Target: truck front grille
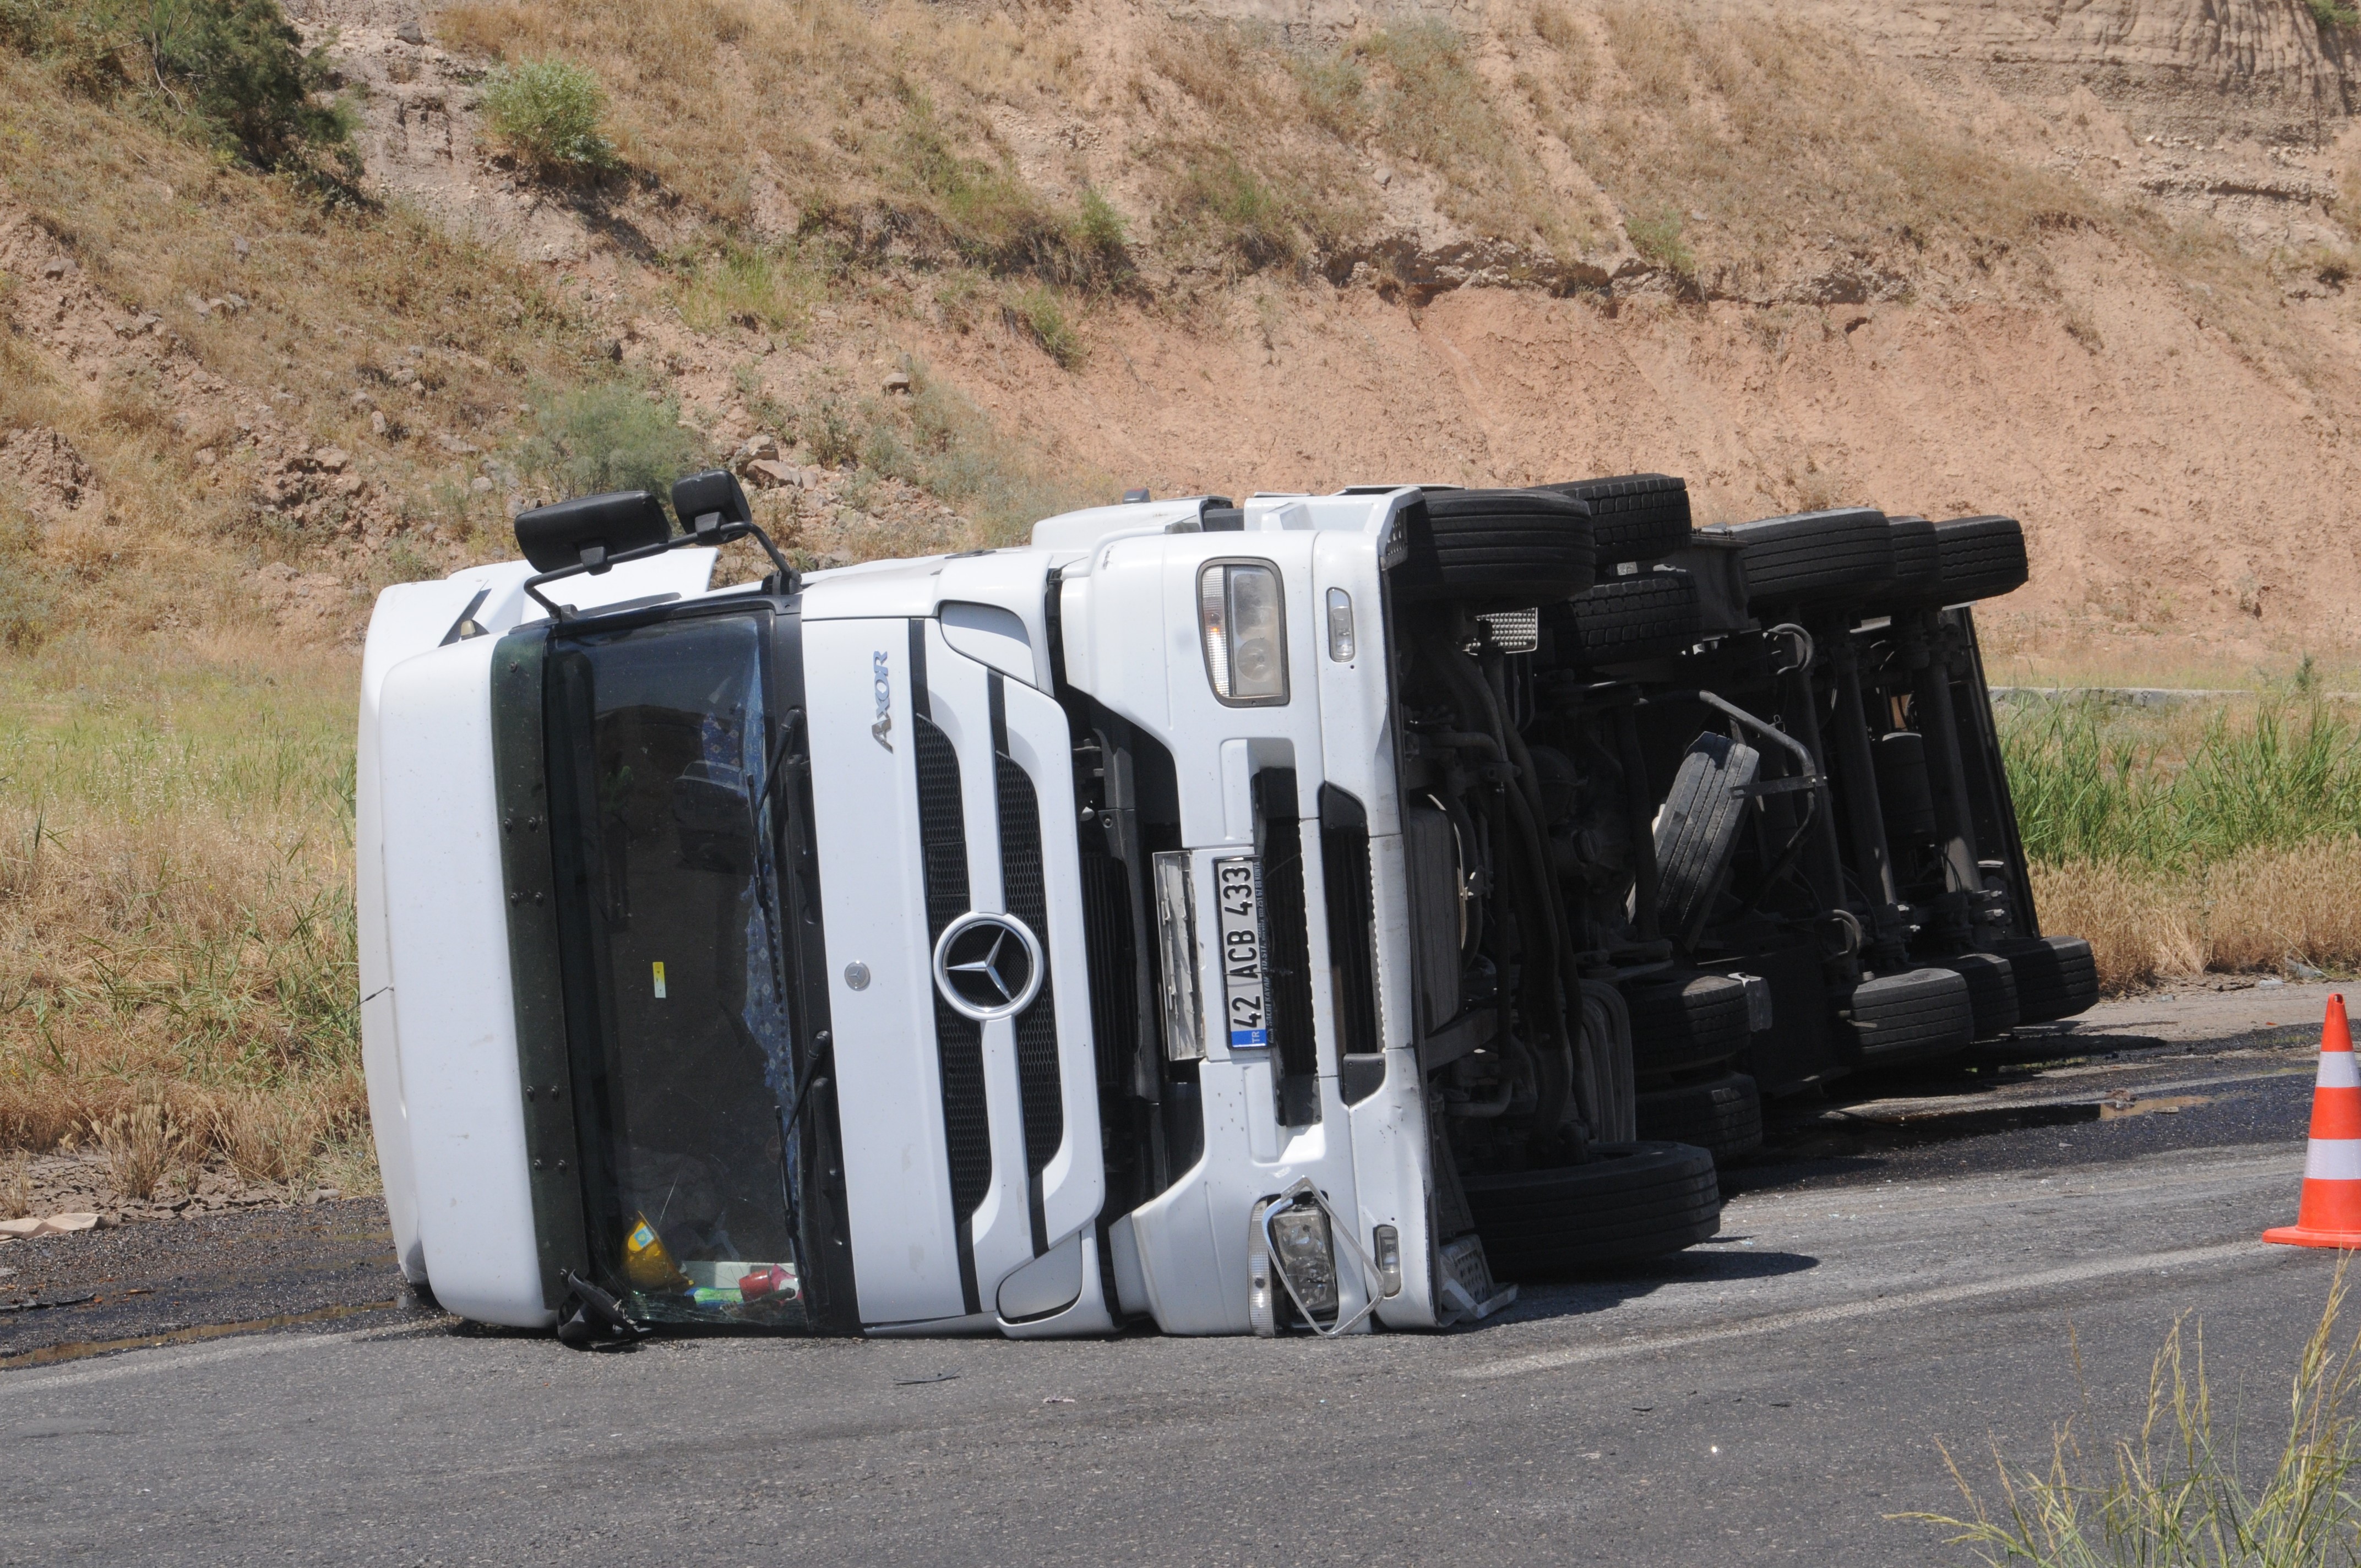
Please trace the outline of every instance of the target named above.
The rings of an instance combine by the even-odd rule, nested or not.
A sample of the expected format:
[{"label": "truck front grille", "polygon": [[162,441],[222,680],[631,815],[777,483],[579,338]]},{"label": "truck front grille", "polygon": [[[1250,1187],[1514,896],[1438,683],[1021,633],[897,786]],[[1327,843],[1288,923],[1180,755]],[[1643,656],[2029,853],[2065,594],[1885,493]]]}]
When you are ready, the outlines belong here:
[{"label": "truck front grille", "polygon": [[1120,1090],[1129,1086],[1137,1042],[1139,1008],[1132,894],[1126,867],[1099,848],[1094,853],[1086,840],[1081,866],[1086,950],[1090,965],[1090,993],[1101,1089]]},{"label": "truck front grille", "polygon": [[1317,1082],[1318,1069],[1302,833],[1297,804],[1295,772],[1291,769],[1265,769],[1254,774],[1254,787],[1262,824],[1262,875],[1268,998],[1273,1048],[1279,1063],[1278,1082],[1280,1118],[1290,1126],[1307,1125],[1320,1119]]},{"label": "truck front grille", "polygon": [[1374,953],[1376,920],[1366,813],[1358,801],[1332,785],[1322,785],[1322,853],[1334,998],[1341,1053],[1370,1055],[1381,1050]]},{"label": "truck front grille", "polygon": [[1034,932],[1044,944],[1043,971],[1036,999],[1014,1022],[1028,1184],[1028,1200],[1036,1256],[1047,1251],[1048,1239],[1042,1204],[1042,1173],[1060,1147],[1064,1135],[1058,1032],[1048,948],[1049,927],[1039,810],[1033,781],[1005,750],[1005,685],[996,673],[990,679],[1004,895],[1007,912]]},{"label": "truck front grille", "polygon": [[[979,1025],[952,1009],[933,985],[943,1116],[954,1214],[958,1224],[962,1283],[969,1312],[981,1310],[971,1240],[972,1217],[988,1190],[993,1169]],[[954,746],[925,713],[914,713],[913,729],[930,950],[948,925],[971,906],[960,765]],[[914,694],[924,694],[923,667],[913,658]],[[914,650],[923,645],[914,632]]]}]

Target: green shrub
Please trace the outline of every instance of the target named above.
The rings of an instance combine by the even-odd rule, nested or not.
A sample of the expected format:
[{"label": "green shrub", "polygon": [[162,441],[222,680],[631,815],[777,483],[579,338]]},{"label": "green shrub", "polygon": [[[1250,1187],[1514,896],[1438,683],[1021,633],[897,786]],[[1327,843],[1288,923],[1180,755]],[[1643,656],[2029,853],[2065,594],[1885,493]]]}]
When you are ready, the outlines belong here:
[{"label": "green shrub", "polygon": [[1172,204],[1177,214],[1226,249],[1236,253],[1251,270],[1299,258],[1302,250],[1301,235],[1286,201],[1229,148],[1213,147],[1191,159],[1184,170]]},{"label": "green shrub", "polygon": [[1112,282],[1130,272],[1128,225],[1119,211],[1095,188],[1086,188],[1078,210],[1069,223],[1066,249],[1071,275],[1063,280],[1080,283]]},{"label": "green shrub", "polygon": [[1104,500],[1114,488],[1104,477],[1062,474],[1049,467],[1036,452],[1001,428],[988,413],[952,387],[931,377],[922,363],[909,364],[913,386],[906,412],[872,407],[863,411],[873,423],[862,440],[864,457],[876,471],[918,487],[975,520],[987,544],[1021,540],[1038,519]]},{"label": "green shrub", "polygon": [[492,71],[481,96],[486,123],[492,138],[520,159],[555,172],[589,172],[613,168],[619,159],[602,127],[606,106],[605,90],[592,72],[567,60],[553,58],[525,61]]},{"label": "green shrub", "polygon": [[0,43],[51,63],[71,86],[98,96],[136,95],[157,118],[181,124],[261,169],[305,166],[317,152],[330,155],[346,177],[357,177],[358,164],[351,141],[357,118],[348,104],[320,101],[333,78],[322,48],[308,51],[275,0],[0,0]]},{"label": "green shrub", "polygon": [[620,382],[580,387],[544,397],[539,407],[539,433],[526,455],[530,466],[549,476],[564,496],[635,489],[666,492],[674,479],[704,465],[704,442],[679,423],[679,405],[675,400],[653,400],[640,390]]},{"label": "green shrub", "polygon": [[1071,369],[1079,367],[1087,358],[1087,347],[1055,292],[1045,287],[1038,287],[1022,291],[1008,306],[1013,318],[1061,367]]},{"label": "green shrub", "polygon": [[823,398],[811,404],[797,422],[796,433],[816,461],[826,466],[840,467],[859,461],[862,446],[862,436],[854,422],[842,404],[833,398]]},{"label": "green shrub", "polygon": [[1696,261],[1683,236],[1683,221],[1678,212],[1667,206],[1651,215],[1634,214],[1626,221],[1626,231],[1635,250],[1645,259],[1685,279],[1694,273]]},{"label": "green shrub", "polygon": [[2361,10],[2343,0],[2305,0],[2307,7],[2317,22],[2323,27],[2343,28],[2361,25]]}]

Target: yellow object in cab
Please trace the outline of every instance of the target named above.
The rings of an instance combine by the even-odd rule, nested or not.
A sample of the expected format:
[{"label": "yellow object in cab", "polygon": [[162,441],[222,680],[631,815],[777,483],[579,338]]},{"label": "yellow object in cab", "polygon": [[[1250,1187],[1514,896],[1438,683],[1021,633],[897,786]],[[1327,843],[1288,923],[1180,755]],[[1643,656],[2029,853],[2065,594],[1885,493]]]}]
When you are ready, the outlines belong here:
[{"label": "yellow object in cab", "polygon": [[634,1288],[646,1291],[667,1291],[684,1289],[689,1282],[675,1264],[659,1235],[642,1214],[637,1215],[624,1243],[623,1273]]}]

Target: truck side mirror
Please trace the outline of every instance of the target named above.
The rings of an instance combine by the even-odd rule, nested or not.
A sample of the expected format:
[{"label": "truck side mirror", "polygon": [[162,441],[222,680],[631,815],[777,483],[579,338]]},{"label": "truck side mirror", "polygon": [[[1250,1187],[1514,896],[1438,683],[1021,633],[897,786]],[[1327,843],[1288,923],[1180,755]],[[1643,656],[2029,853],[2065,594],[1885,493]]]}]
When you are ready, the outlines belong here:
[{"label": "truck side mirror", "polygon": [[725,469],[713,469],[682,477],[672,486],[672,505],[685,532],[701,536],[752,523],[751,506],[737,477]]},{"label": "truck side mirror", "polygon": [[634,490],[577,498],[522,511],[513,521],[517,542],[536,572],[545,573],[579,565],[597,575],[608,569],[609,560],[628,551],[663,544],[671,535],[671,526],[660,500],[651,491]]}]

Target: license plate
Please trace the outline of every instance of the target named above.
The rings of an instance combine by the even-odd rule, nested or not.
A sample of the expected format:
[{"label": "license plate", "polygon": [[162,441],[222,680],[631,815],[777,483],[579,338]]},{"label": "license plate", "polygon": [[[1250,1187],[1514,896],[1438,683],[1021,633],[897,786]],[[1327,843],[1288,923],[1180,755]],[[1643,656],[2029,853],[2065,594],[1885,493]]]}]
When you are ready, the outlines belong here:
[{"label": "license plate", "polygon": [[1231,1048],[1265,1047],[1269,1044],[1265,992],[1264,957],[1259,861],[1255,856],[1218,859],[1213,864],[1227,1018],[1228,1040]]}]

